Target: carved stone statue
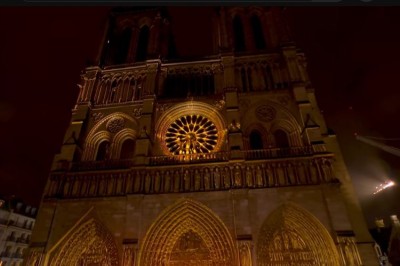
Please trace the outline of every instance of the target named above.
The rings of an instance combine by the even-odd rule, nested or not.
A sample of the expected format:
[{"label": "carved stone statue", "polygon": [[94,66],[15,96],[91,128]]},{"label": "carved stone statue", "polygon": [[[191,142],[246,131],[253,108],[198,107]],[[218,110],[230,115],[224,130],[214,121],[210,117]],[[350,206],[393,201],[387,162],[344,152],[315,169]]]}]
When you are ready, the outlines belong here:
[{"label": "carved stone statue", "polygon": [[251,252],[250,247],[251,243],[246,241],[245,242],[241,242],[239,245],[240,264],[240,266],[252,266]]},{"label": "carved stone statue", "polygon": [[211,177],[210,173],[208,169],[206,169],[204,173],[204,188],[205,190],[209,190],[210,189],[211,179],[210,181]]},{"label": "carved stone statue", "polygon": [[234,173],[235,186],[237,187],[241,187],[242,185],[242,181],[241,170],[238,165],[237,167],[236,165]]},{"label": "carved stone statue", "polygon": [[214,184],[216,189],[219,189],[220,188],[221,176],[218,168],[217,167],[214,171]]},{"label": "carved stone statue", "polygon": [[185,170],[184,175],[184,185],[185,191],[190,191],[191,182],[190,181],[190,174],[188,170]]},{"label": "carved stone statue", "polygon": [[169,179],[171,179],[169,171],[168,170],[165,174],[164,181],[164,192],[170,192],[171,180]]},{"label": "carved stone statue", "polygon": [[246,171],[246,184],[248,187],[252,187],[254,186],[252,172],[249,166],[248,168],[247,166]]}]

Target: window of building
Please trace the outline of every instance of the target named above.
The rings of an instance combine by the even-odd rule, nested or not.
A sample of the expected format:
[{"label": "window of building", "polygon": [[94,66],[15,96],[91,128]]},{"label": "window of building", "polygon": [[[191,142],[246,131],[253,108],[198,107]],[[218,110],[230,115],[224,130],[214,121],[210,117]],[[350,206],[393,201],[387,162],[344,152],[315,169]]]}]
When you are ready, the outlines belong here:
[{"label": "window of building", "polygon": [[258,49],[260,50],[266,48],[266,45],[263,32],[262,25],[257,15],[253,15],[251,18],[251,26],[252,26],[254,42],[257,50]]},{"label": "window of building", "polygon": [[150,34],[149,28],[147,25],[143,25],[141,29],[139,34],[137,50],[136,57],[136,61],[145,61],[147,57],[147,53],[149,38],[149,32]]},{"label": "window of building", "polygon": [[106,159],[108,155],[109,151],[109,142],[107,141],[102,141],[99,146],[98,149],[96,157],[96,161],[101,161]]},{"label": "window of building", "polygon": [[275,140],[276,144],[277,147],[282,148],[286,148],[290,146],[289,143],[288,137],[285,131],[278,129],[280,130],[276,130],[273,135],[274,135]]},{"label": "window of building", "polygon": [[245,50],[245,39],[243,27],[242,22],[239,16],[235,16],[233,20],[233,24],[234,42],[234,47],[236,52],[240,52]]},{"label": "window of building", "polygon": [[130,28],[125,28],[122,32],[118,37],[117,44],[117,48],[115,52],[115,64],[122,64],[127,63],[128,56],[129,52],[131,38],[132,32]]},{"label": "window of building", "polygon": [[123,143],[121,148],[120,159],[132,159],[134,154],[135,143],[133,139],[126,139]]},{"label": "window of building", "polygon": [[264,148],[263,146],[263,142],[262,135],[258,130],[253,130],[250,134],[249,138],[250,144],[250,149],[253,150],[260,150]]}]

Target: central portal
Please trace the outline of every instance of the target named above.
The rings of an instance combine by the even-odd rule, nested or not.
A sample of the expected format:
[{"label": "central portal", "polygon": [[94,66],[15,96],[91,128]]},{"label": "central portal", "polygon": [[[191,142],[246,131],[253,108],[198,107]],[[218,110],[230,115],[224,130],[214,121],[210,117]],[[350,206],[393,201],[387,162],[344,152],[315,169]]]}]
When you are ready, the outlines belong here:
[{"label": "central portal", "polygon": [[205,265],[234,266],[238,265],[236,251],[233,241],[229,232],[223,223],[209,208],[198,202],[193,200],[186,199],[179,201],[164,211],[152,225],[145,236],[140,252],[138,265],[186,266]]},{"label": "central portal", "polygon": [[210,252],[205,243],[203,239],[197,234],[191,230],[190,231],[182,235],[175,244],[170,256],[170,258],[166,265],[177,266],[184,266],[207,265],[212,265],[212,260]]}]

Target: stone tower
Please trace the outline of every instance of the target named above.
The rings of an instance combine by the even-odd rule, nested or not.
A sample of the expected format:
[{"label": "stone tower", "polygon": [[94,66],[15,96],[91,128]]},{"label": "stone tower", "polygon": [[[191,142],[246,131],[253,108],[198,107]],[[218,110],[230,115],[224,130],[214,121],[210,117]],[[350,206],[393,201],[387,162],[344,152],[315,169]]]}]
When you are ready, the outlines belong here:
[{"label": "stone tower", "polygon": [[280,8],[252,7],[213,7],[211,37],[205,41],[213,42],[214,52],[206,57],[186,59],[177,57],[172,31],[173,21],[165,8],[132,9],[113,9],[97,61],[97,66],[87,67],[82,74],[81,88],[60,153],[56,155],[45,189],[26,261],[27,265],[284,265],[378,265],[371,240],[335,137],[328,131],[315,99],[314,91],[307,74],[305,57],[292,42]]}]

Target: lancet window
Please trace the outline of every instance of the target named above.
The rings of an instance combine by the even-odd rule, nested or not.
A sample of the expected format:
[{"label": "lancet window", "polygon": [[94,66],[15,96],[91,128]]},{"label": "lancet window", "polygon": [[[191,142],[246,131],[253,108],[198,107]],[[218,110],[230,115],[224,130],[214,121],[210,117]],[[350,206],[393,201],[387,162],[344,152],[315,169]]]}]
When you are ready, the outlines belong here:
[{"label": "lancet window", "polygon": [[109,153],[109,149],[110,143],[107,141],[102,141],[99,145],[97,151],[96,157],[96,161],[101,161],[107,159],[107,157]]},{"label": "lancet window", "polygon": [[266,45],[263,32],[262,25],[258,16],[257,15],[253,15],[250,20],[252,28],[254,41],[256,49],[260,50],[266,48]]},{"label": "lancet window", "polygon": [[145,61],[147,57],[147,51],[149,40],[150,31],[148,26],[146,25],[145,25],[141,27],[139,35],[137,48],[136,59],[137,62],[141,61]]},{"label": "lancet window", "polygon": [[234,40],[234,44],[235,52],[240,52],[245,51],[245,38],[243,26],[241,19],[239,16],[235,16],[233,20],[233,28]]},{"label": "lancet window", "polygon": [[160,97],[177,98],[184,98],[190,96],[205,96],[214,94],[215,90],[214,81],[214,77],[212,73],[188,73],[186,74],[169,74],[166,78],[164,85],[163,95]]}]

